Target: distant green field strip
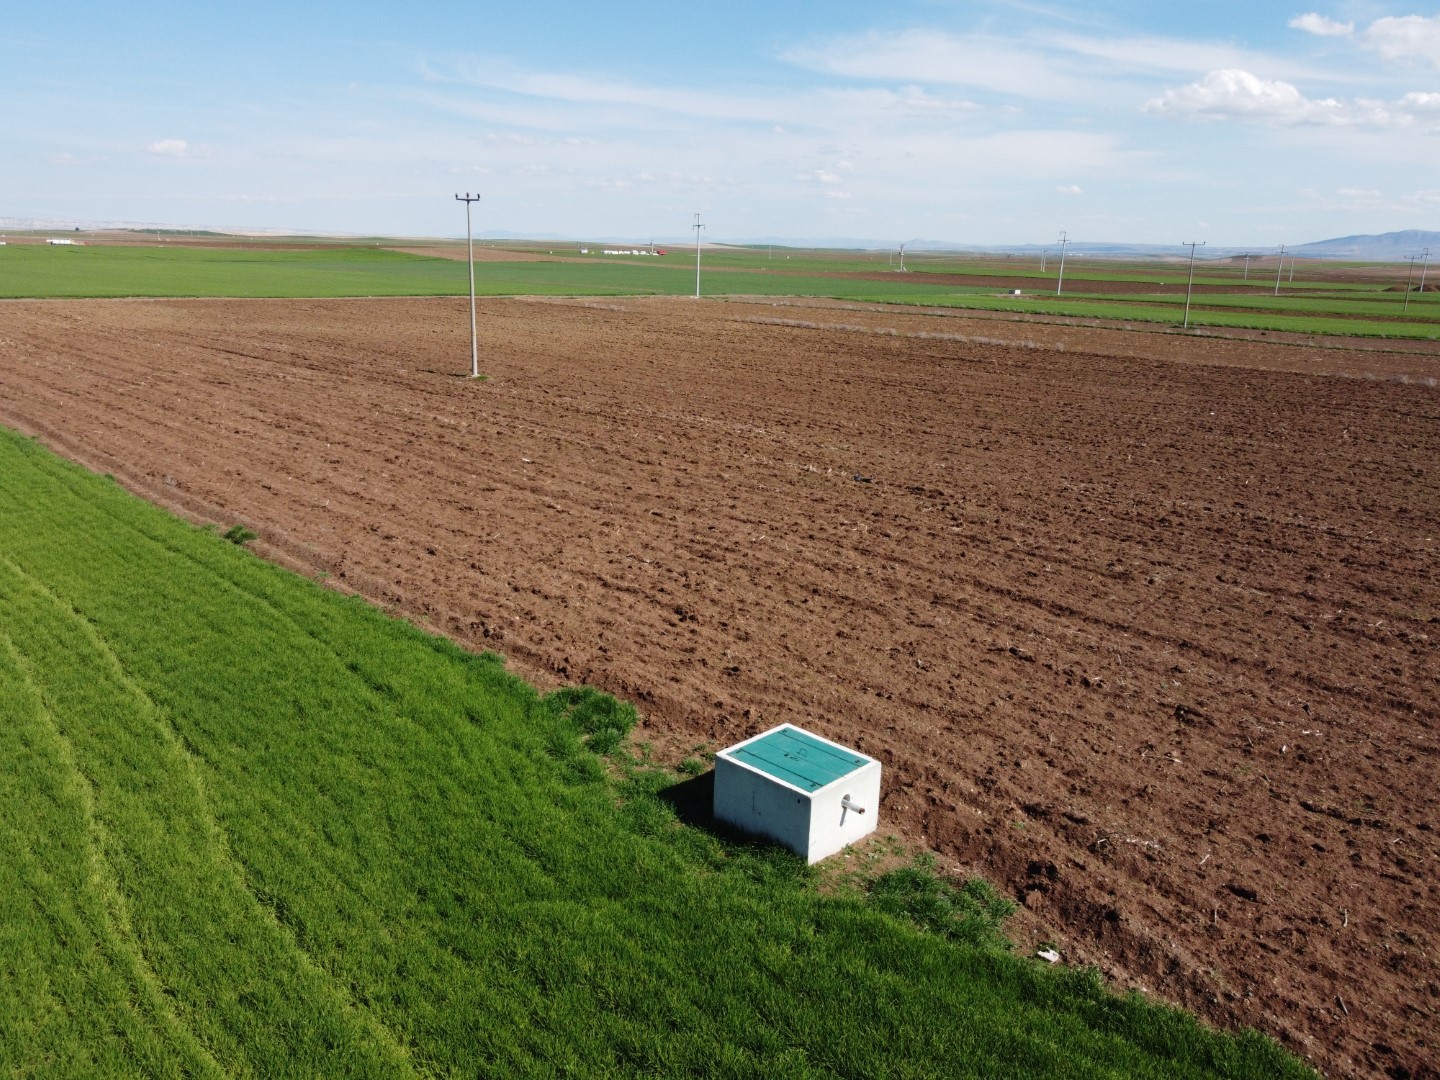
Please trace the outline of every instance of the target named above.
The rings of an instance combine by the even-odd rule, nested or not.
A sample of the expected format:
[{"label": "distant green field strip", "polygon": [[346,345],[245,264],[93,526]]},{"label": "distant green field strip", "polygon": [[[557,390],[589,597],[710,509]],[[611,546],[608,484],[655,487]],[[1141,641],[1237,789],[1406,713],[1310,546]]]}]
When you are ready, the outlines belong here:
[{"label": "distant green field strip", "polygon": [[[1192,308],[1242,308],[1255,311],[1326,315],[1375,315],[1416,320],[1440,319],[1440,299],[1413,297],[1407,309],[1401,296],[1383,300],[1357,300],[1350,297],[1286,296],[1249,296],[1241,294],[1213,294],[1197,293],[1192,298]],[[1147,303],[1184,307],[1185,294],[1126,294],[1118,298],[1112,294],[1084,292],[1078,290],[1072,294],[1076,299],[1092,299],[1123,303]]]},{"label": "distant green field strip", "polygon": [[[969,296],[956,294],[937,299],[905,299],[875,294],[848,297],[855,300],[882,303],[917,303],[968,309],[1068,317],[1098,318],[1116,321],[1181,324],[1184,315],[1169,304],[1138,304],[1130,301],[1078,300],[1063,298],[1038,300],[1022,297]],[[1440,323],[1385,322],[1259,313],[1205,311],[1191,308],[1190,326],[1230,327],[1310,334],[1415,339],[1440,339]]]},{"label": "distant green field strip", "polygon": [[859,896],[820,897],[798,860],[684,827],[654,791],[663,774],[643,771],[622,790],[583,743],[567,699],[542,698],[491,657],[479,657],[261,561],[0,429],[0,793],[0,880],[23,883],[0,891],[0,1071],[10,1075],[444,1076],[451,1075],[1300,1077],[1309,1073],[1262,1038],[1209,1035],[1184,1015],[1103,991],[1092,973],[1051,969],[991,947],[961,946],[878,911]]},{"label": "distant green field strip", "polygon": [[[305,297],[459,295],[469,290],[465,263],[370,248],[342,248],[313,251],[95,246],[68,248],[13,245],[0,249],[0,297]],[[631,264],[619,260],[476,262],[476,289],[481,295],[686,295],[694,290],[693,263],[638,258]],[[714,271],[701,277],[705,294],[845,295],[859,288],[884,295],[929,296],[957,290],[898,277],[892,285],[754,271]]]},{"label": "distant green field strip", "polygon": [[10,245],[0,249],[0,297],[115,297],[138,296],[173,297],[266,297],[460,294],[468,289],[464,264],[378,249],[353,248],[306,251],[284,251],[216,248]]}]

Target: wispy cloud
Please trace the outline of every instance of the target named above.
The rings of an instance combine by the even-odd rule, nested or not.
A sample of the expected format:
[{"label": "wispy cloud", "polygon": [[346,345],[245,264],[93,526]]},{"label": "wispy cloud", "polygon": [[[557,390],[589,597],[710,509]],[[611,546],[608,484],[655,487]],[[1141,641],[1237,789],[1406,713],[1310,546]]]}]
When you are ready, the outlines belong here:
[{"label": "wispy cloud", "polygon": [[108,161],[106,157],[96,155],[82,156],[69,152],[62,152],[47,156],[46,161],[51,165],[63,167],[79,167],[100,164]]},{"label": "wispy cloud", "polygon": [[1118,83],[1149,81],[1157,76],[1196,74],[1226,68],[1262,69],[1279,78],[1338,77],[1308,62],[1240,48],[1228,43],[1153,36],[1101,36],[1044,30],[1007,36],[992,34],[957,34],[934,30],[910,29],[822,39],[783,51],[781,59],[809,70],[842,77],[938,86],[955,86],[1033,101],[1083,101],[1112,97]]},{"label": "wispy cloud", "polygon": [[1292,18],[1287,24],[1290,28],[1300,30],[1318,36],[1347,36],[1353,33],[1356,24],[1352,21],[1343,23],[1323,15],[1311,12]]},{"label": "wispy cloud", "polygon": [[184,158],[192,155],[191,147],[186,139],[167,138],[158,140],[147,145],[145,149],[147,153],[157,156],[175,158]]},{"label": "wispy cloud", "polygon": [[878,80],[946,86],[961,86],[1031,99],[1043,99],[1079,94],[1083,83],[1041,50],[990,35],[958,35],[940,31],[918,30],[879,32],[835,38],[791,48],[781,53],[781,59],[802,68],[831,75]]}]

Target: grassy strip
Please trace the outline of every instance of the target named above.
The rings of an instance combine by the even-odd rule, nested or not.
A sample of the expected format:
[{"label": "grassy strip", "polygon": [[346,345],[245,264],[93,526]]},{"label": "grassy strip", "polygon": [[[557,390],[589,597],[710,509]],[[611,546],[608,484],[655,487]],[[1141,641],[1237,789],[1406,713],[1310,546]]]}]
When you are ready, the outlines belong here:
[{"label": "grassy strip", "polygon": [[1258,1035],[1214,1036],[1180,1013],[1104,992],[1092,973],[1048,969],[996,946],[990,897],[967,909],[955,893],[906,878],[881,889],[896,917],[855,896],[823,898],[798,860],[680,825],[664,796],[669,775],[640,768],[618,789],[594,750],[617,745],[634,714],[612,700],[584,689],[541,698],[489,656],[478,657],[267,564],[207,531],[191,528],[0,429],[0,702],[6,709],[0,756],[7,828],[0,839],[0,971],[0,1071],[10,1075],[358,1075],[1033,1076],[1307,1076],[1306,1070]]},{"label": "grassy strip", "polygon": [[[1241,294],[1197,294],[1192,297],[1192,315],[1199,310],[1223,308],[1242,308],[1249,311],[1325,315],[1377,315],[1397,319],[1406,318],[1419,322],[1427,319],[1440,321],[1440,296],[1412,296],[1409,305],[1405,305],[1403,294],[1386,294],[1384,299],[1356,299],[1352,296],[1327,296],[1315,295],[1249,296]],[[1120,297],[1102,293],[1076,293],[1071,298],[1164,305],[1183,308],[1186,299],[1184,293],[1152,294],[1130,294]]]},{"label": "grassy strip", "polygon": [[[462,295],[469,290],[464,262],[360,247],[299,251],[208,248],[14,246],[0,249],[0,297],[304,297]],[[683,259],[638,258],[632,262],[598,259],[588,262],[477,262],[476,291],[483,295],[687,295],[694,290],[694,267]],[[724,271],[704,276],[705,293],[827,295],[850,285],[842,279],[784,275],[758,269],[753,272]],[[917,283],[897,274],[894,283],[854,282],[868,292],[903,297],[953,295],[954,287]]]}]

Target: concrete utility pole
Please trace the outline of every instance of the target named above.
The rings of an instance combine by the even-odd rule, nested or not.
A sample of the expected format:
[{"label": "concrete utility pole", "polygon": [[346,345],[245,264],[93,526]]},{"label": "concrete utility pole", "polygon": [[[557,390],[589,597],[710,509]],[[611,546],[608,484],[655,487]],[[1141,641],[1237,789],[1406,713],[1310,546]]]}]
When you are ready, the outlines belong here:
[{"label": "concrete utility pole", "polygon": [[1250,260],[1253,256],[1247,253],[1243,256],[1244,260],[1244,274],[1242,280],[1248,281],[1248,269]]},{"label": "concrete utility pole", "polygon": [[1283,271],[1285,249],[1285,245],[1281,244],[1279,252],[1279,264],[1277,267],[1277,274],[1274,295],[1278,296],[1280,285],[1281,275]]},{"label": "concrete utility pole", "polygon": [[470,195],[467,191],[465,195],[456,194],[454,199],[464,202],[466,207],[467,239],[467,258],[469,274],[470,319],[471,323],[472,353],[471,378],[479,378],[478,357],[478,343],[476,321],[476,308],[473,257],[473,243],[471,227],[471,204],[480,201],[481,195]]},{"label": "concrete utility pole", "polygon": [[905,272],[904,257],[904,249],[905,245],[902,243],[899,247],[899,272]]},{"label": "concrete utility pole", "polygon": [[700,275],[701,261],[701,230],[705,227],[702,223],[700,212],[695,212],[693,228],[696,234],[696,282],[695,297],[699,298],[701,294],[701,279]]},{"label": "concrete utility pole", "polygon": [[1057,282],[1056,296],[1060,295],[1062,290],[1066,248],[1068,244],[1068,237],[1067,232],[1063,231],[1060,234],[1061,254]]},{"label": "concrete utility pole", "polygon": [[1195,255],[1196,246],[1205,246],[1206,242],[1182,242],[1182,246],[1190,246],[1189,277],[1187,283],[1187,287],[1184,322],[1182,329],[1188,329],[1188,324],[1193,286]]}]

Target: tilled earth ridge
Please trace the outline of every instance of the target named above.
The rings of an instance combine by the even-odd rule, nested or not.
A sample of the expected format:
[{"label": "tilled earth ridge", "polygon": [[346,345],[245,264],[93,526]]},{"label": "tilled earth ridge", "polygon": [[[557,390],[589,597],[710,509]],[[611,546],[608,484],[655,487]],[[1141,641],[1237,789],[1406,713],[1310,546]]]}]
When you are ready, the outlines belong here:
[{"label": "tilled earth ridge", "polygon": [[1437,686],[1440,405],[1431,358],[1385,353],[1316,353],[1314,375],[1296,347],[848,309],[686,301],[483,301],[482,382],[469,381],[466,300],[21,302],[0,306],[0,419],[194,517],[256,528],[267,550],[476,646],[498,650],[541,681],[586,681],[638,702],[647,738],[674,760],[790,720],[881,758],[887,769],[882,821],[1023,902],[1022,936],[1224,1024],[1260,1027],[1334,1075],[1437,1076]]}]

